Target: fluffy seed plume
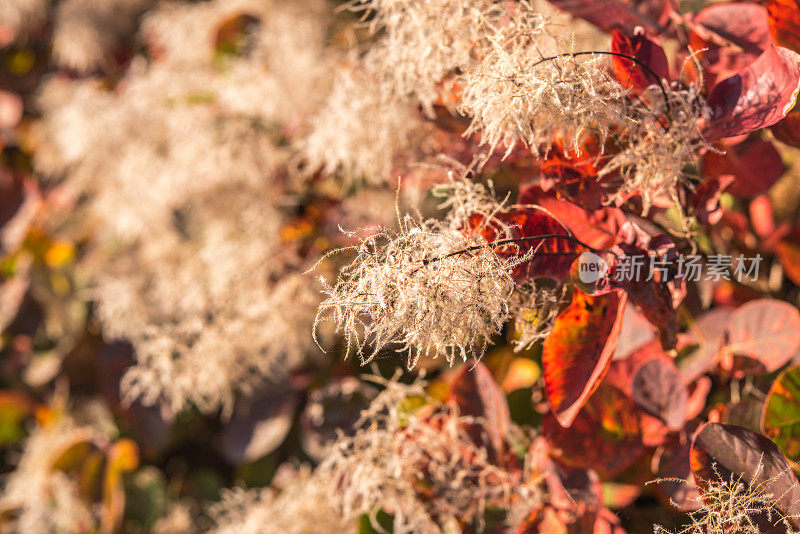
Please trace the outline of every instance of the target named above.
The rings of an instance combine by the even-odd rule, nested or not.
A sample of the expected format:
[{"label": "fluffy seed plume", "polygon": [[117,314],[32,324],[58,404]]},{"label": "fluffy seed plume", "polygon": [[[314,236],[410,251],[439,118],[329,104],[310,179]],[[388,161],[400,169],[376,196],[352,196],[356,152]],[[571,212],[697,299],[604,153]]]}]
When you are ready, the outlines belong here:
[{"label": "fluffy seed plume", "polygon": [[323,282],[327,298],[319,307],[317,322],[327,319],[334,322],[347,341],[348,351],[354,347],[363,364],[369,362],[383,350],[391,348],[406,355],[406,364],[411,369],[421,356],[444,357],[451,365],[457,357],[465,361],[470,356],[480,356],[493,335],[500,332],[510,313],[510,300],[515,287],[512,268],[528,259],[527,255],[502,258],[476,231],[467,232],[469,215],[481,215],[487,224],[496,224],[492,216],[502,207],[482,185],[462,182],[449,186],[447,199],[441,205],[449,208],[449,215],[442,221],[431,219],[422,221],[408,215],[400,220],[399,231],[384,230],[361,240],[352,262],[341,269],[338,281],[333,286]]}]

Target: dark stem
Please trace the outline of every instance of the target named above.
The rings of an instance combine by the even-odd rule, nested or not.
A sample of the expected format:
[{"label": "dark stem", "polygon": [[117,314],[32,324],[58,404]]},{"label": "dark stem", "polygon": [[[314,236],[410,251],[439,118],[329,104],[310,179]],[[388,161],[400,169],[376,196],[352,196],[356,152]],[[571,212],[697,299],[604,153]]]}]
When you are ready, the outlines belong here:
[{"label": "dark stem", "polygon": [[[600,254],[602,252],[592,247],[591,247],[575,237],[570,235],[560,234],[546,234],[537,236],[514,238],[501,239],[493,242],[479,245],[475,245],[454,251],[443,256],[422,260],[422,265],[417,270],[432,263],[458,255],[487,248],[493,248],[509,244],[528,242],[537,240],[554,239],[560,238],[573,242],[583,247],[596,254]],[[571,255],[575,252],[561,253],[553,253],[543,252],[542,255]]]},{"label": "dark stem", "polygon": [[643,68],[656,82],[659,87],[665,102],[667,114],[671,115],[671,107],[666,89],[656,73],[647,65],[635,57],[616,52],[608,51],[583,51],[585,52],[564,53],[544,58],[534,63],[533,67],[537,66],[545,62],[550,61],[564,57],[573,57],[589,55],[603,55],[623,58],[629,60]]}]

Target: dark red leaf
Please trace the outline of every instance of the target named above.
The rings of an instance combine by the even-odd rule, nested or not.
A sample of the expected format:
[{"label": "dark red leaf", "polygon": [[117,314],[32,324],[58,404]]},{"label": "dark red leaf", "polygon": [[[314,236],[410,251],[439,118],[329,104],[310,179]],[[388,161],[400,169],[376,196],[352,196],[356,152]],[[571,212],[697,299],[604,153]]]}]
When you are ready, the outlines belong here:
[{"label": "dark red leaf", "polygon": [[690,201],[693,207],[695,216],[700,224],[711,225],[718,223],[721,218],[723,213],[719,201],[721,195],[735,180],[734,176],[730,175],[711,176],[707,175],[704,181],[698,186],[690,197]]},{"label": "dark red leaf", "polygon": [[656,330],[650,322],[628,301],[623,318],[623,323],[614,359],[621,359],[627,357],[632,351],[636,350],[655,339],[656,335]]},{"label": "dark red leaf", "polygon": [[454,378],[451,385],[450,400],[456,403],[462,415],[482,418],[484,423],[476,426],[475,431],[484,430],[488,435],[491,445],[499,455],[504,450],[505,436],[511,422],[509,409],[506,396],[494,379],[491,373],[483,363],[477,362],[474,367],[465,365]]},{"label": "dark red leaf", "polygon": [[758,59],[735,75],[716,84],[709,95],[705,114],[706,126],[703,133],[706,139],[711,141],[743,134],[775,124],[785,116],[795,104],[800,86],[800,71],[798,54],[790,50],[772,46],[762,53]]},{"label": "dark red leaf", "polygon": [[711,369],[717,354],[723,342],[726,329],[733,310],[729,308],[716,308],[699,317],[694,324],[690,326],[689,332],[692,343],[696,343],[698,347],[693,353],[679,362],[678,366],[686,384],[693,382]]},{"label": "dark red leaf", "polygon": [[[715,482],[727,482],[739,480],[752,487],[761,485],[765,492],[771,494],[776,501],[776,507],[789,521],[795,528],[800,527],[800,487],[789,463],[776,445],[765,436],[738,426],[715,423],[707,423],[697,433],[691,447],[690,460],[693,473],[702,493],[707,491],[709,484]],[[764,532],[786,532],[785,526],[774,527],[775,518],[767,518],[765,513],[750,516]]]},{"label": "dark red leaf", "polygon": [[661,448],[654,457],[658,482],[655,486],[658,493],[672,506],[682,512],[689,512],[699,509],[702,505],[697,487],[693,483],[693,478],[690,463],[690,443],[688,438],[685,443],[679,443],[674,446]]},{"label": "dark red leaf", "polygon": [[653,340],[622,359],[614,359],[604,382],[616,387],[626,394],[645,412],[659,419],[671,430],[678,430],[682,428],[686,419],[686,410],[688,393],[681,376],[672,359],[665,354],[657,340]]},{"label": "dark red leaf", "polygon": [[612,52],[634,57],[649,68],[656,75],[657,79],[646,69],[631,60],[616,56],[611,57],[612,70],[618,82],[624,86],[638,91],[642,90],[661,81],[670,79],[667,57],[662,46],[642,31],[638,31],[631,34],[626,34],[616,29],[613,34],[611,48]]},{"label": "dark red leaf", "polygon": [[701,376],[688,388],[689,392],[686,405],[686,420],[688,421],[697,417],[703,412],[707,402],[707,398],[711,388],[712,383],[710,378],[706,376]]},{"label": "dark red leaf", "polygon": [[657,327],[660,341],[665,349],[673,349],[677,342],[678,323],[675,309],[684,298],[686,290],[682,280],[675,277],[668,278],[658,271],[650,273],[650,256],[656,257],[670,265],[676,265],[677,251],[674,244],[667,236],[660,234],[651,236],[635,223],[627,222],[620,230],[614,250],[618,258],[637,258],[643,265],[640,273],[624,277],[617,269],[621,268],[621,260],[617,261],[613,267],[613,285],[622,289],[627,293],[630,300],[652,325]]},{"label": "dark red leaf", "polygon": [[618,231],[627,220],[623,211],[617,208],[607,206],[596,209],[587,209],[568,201],[558,198],[554,195],[543,191],[535,185],[527,184],[520,187],[520,204],[538,206],[569,230],[572,234],[586,244],[596,249],[605,250],[611,247],[615,241]]},{"label": "dark red leaf", "polygon": [[626,301],[625,293],[615,292],[597,296],[589,296],[576,288],[571,303],[556,319],[551,333],[544,342],[542,359],[544,371],[545,387],[552,412],[560,424],[566,427],[571,424],[581,407],[590,396],[607,371],[617,343]]},{"label": "dark red leaf", "polygon": [[776,233],[776,228],[774,214],[771,201],[767,195],[761,195],[752,199],[749,205],[750,223],[756,235],[763,239],[768,239]]}]

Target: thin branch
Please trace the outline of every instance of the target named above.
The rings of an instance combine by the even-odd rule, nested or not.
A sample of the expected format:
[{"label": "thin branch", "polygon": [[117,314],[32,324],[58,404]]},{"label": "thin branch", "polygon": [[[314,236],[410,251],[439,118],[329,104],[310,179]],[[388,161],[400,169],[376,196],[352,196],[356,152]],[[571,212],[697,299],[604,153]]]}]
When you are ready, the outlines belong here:
[{"label": "thin branch", "polygon": [[[590,246],[573,236],[562,234],[544,234],[544,235],[525,237],[503,239],[488,243],[466,247],[449,253],[443,256],[422,260],[422,264],[415,272],[423,267],[435,262],[465,253],[488,248],[493,248],[509,244],[528,242],[537,240],[554,239],[564,239],[575,243],[585,248],[594,253],[599,254],[601,251]],[[574,252],[565,253],[540,253],[543,255],[570,255]]]},{"label": "thin branch", "polygon": [[656,82],[659,87],[664,99],[667,114],[671,116],[671,108],[667,92],[661,80],[655,72],[646,64],[637,58],[629,55],[610,51],[585,51],[583,52],[571,52],[563,53],[553,56],[543,58],[533,64],[532,67],[535,67],[545,62],[565,57],[575,57],[589,55],[603,55],[623,58],[629,60],[643,68]]}]

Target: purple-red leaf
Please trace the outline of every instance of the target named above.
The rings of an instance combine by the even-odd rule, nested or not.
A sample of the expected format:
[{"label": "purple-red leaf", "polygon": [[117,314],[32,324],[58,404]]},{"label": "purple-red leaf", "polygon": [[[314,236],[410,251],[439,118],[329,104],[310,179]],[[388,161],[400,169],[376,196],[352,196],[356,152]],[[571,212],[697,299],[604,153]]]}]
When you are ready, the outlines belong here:
[{"label": "purple-red leaf", "polygon": [[665,356],[651,359],[640,366],[633,376],[632,385],[632,397],[635,403],[648,413],[657,417],[662,421],[672,430],[678,430],[682,428],[685,420],[687,399],[688,394],[677,369],[670,359]]},{"label": "purple-red leaf", "polygon": [[717,35],[743,49],[745,52],[759,54],[772,44],[767,18],[767,9],[754,3],[742,2],[734,2],[730,3],[713,4],[701,10],[691,21],[702,24],[705,28],[712,31]]},{"label": "purple-red leaf", "polygon": [[800,347],[800,313],[794,306],[781,301],[769,299],[758,299],[744,304],[732,313],[729,319],[724,338],[724,344],[720,350],[719,357],[724,368],[731,369],[735,358],[749,358],[761,364],[767,372],[773,372],[790,360]]},{"label": "purple-red leaf", "polygon": [[716,308],[699,317],[695,323],[690,327],[691,340],[698,345],[697,349],[690,355],[679,362],[678,366],[686,385],[691,383],[711,369],[724,338],[725,332],[733,310],[729,308]]},{"label": "purple-red leaf", "polygon": [[641,412],[632,402],[628,396],[614,386],[603,383],[580,411],[569,428],[565,428],[551,416],[544,417],[542,431],[552,445],[554,456],[566,464],[578,467],[595,469],[604,477],[612,477],[620,473],[637,460],[645,451],[640,424]]},{"label": "purple-red leaf", "polygon": [[795,147],[800,147],[800,112],[794,112],[789,114],[784,118],[769,128],[777,140]]}]

